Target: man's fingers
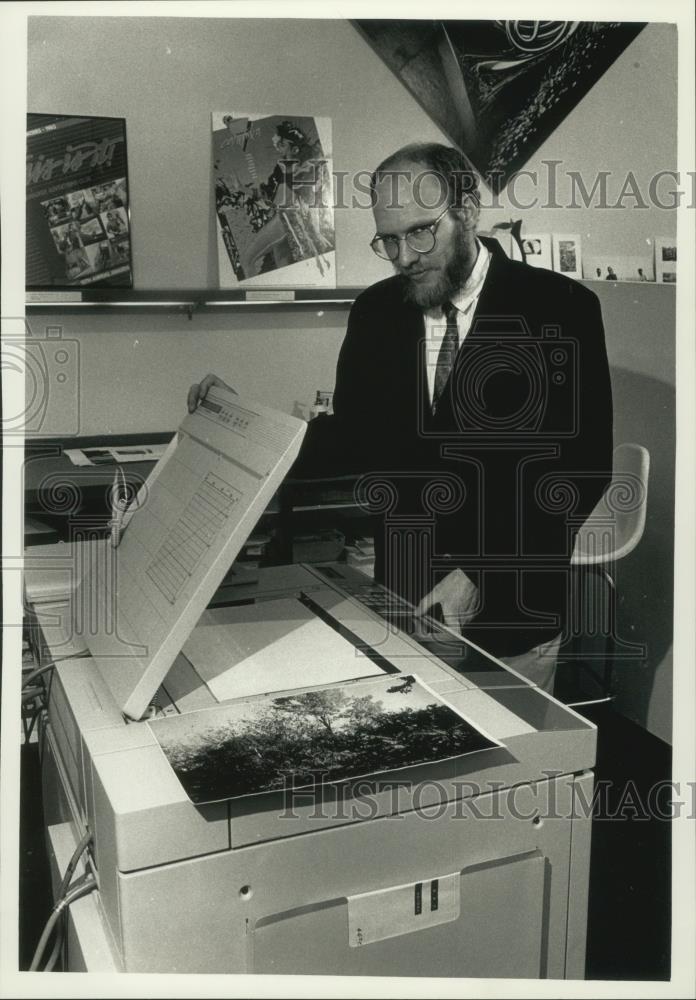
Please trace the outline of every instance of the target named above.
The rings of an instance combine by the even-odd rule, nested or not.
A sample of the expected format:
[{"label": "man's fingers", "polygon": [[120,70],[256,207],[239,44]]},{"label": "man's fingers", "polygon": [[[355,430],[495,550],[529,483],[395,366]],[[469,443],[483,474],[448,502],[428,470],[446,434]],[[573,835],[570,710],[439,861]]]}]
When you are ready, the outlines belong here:
[{"label": "man's fingers", "polygon": [[187,402],[189,413],[193,413],[195,410],[198,403],[200,385],[198,383],[191,385],[188,391]]},{"label": "man's fingers", "polygon": [[432,591],[423,597],[416,607],[415,614],[422,616],[433,612],[433,608],[440,603],[438,585]]},{"label": "man's fingers", "polygon": [[236,395],[237,393],[235,389],[220,378],[216,374],[209,373],[202,381],[200,385],[200,398],[203,399],[212,386],[218,386]]},{"label": "man's fingers", "polygon": [[419,602],[415,609],[415,614],[419,616],[426,615],[432,606],[433,602],[429,594]]},{"label": "man's fingers", "polygon": [[201,401],[206,398],[207,394],[211,387],[219,386],[237,395],[236,390],[213,373],[210,373],[202,379],[200,383],[193,384],[188,391],[187,402],[189,412],[193,412]]}]

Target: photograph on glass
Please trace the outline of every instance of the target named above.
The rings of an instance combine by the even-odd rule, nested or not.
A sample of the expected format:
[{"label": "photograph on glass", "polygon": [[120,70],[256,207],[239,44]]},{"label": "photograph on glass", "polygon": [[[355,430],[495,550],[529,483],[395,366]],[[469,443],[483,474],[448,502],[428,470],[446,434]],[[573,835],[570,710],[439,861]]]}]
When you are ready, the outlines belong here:
[{"label": "photograph on glass", "polygon": [[459,757],[501,745],[412,675],[394,675],[299,691],[275,697],[264,696],[236,701],[210,709],[154,720],[148,724],[190,800],[198,804],[351,779]]}]

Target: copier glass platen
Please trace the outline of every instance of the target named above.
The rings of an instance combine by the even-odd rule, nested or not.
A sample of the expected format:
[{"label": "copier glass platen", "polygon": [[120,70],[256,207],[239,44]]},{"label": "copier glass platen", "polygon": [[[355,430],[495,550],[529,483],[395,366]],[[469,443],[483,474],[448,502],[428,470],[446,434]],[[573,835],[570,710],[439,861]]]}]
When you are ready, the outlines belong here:
[{"label": "copier glass platen", "polygon": [[[42,729],[44,810],[55,891],[76,844],[87,830],[94,836],[89,861],[97,876],[98,890],[72,903],[67,918],[69,968],[94,971],[583,978],[596,727],[473,645],[436,624],[414,618],[411,608],[344,563],[263,568],[229,606],[205,608],[279,477],[290,464],[298,441],[288,419],[222,394],[211,401],[257,415],[255,437],[220,427],[204,410],[184,420],[175,446],[157,466],[117,549],[110,552],[90,541],[89,574],[114,572],[108,560],[117,554],[117,579],[104,581],[126,611],[118,638],[136,648],[131,662],[102,636],[62,634],[84,609],[59,618],[42,591],[35,547],[27,596],[48,657],[54,658],[46,721]],[[367,775],[194,804],[154,735],[155,722],[175,716],[185,722],[258,697],[295,698],[393,677],[396,686],[411,674],[491,739],[485,749]],[[200,535],[195,548],[166,546],[198,503],[214,505],[220,533]],[[100,600],[85,579],[71,600]],[[180,547],[189,562],[171,565]],[[241,438],[232,458],[228,434]]]}]

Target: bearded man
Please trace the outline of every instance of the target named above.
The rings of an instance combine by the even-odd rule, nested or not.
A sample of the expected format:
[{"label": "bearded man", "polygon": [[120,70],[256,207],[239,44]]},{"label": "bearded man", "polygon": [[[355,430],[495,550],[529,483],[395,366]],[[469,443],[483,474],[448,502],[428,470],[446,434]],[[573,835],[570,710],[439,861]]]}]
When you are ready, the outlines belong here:
[{"label": "bearded man", "polygon": [[[611,479],[612,433],[611,389],[599,301],[586,287],[562,275],[509,260],[497,242],[476,235],[480,204],[475,174],[460,151],[435,143],[416,143],[399,149],[376,168],[370,186],[375,227],[371,250],[392,263],[395,275],[368,288],[355,299],[337,366],[333,415],[312,420],[292,476],[363,472],[360,493],[375,516],[375,579],[416,606],[418,613],[435,612],[468,639],[514,667],[545,690],[552,690],[556,657],[567,620],[570,562],[576,534]],[[189,408],[193,410],[212,384],[226,384],[212,374],[189,390]]]}]

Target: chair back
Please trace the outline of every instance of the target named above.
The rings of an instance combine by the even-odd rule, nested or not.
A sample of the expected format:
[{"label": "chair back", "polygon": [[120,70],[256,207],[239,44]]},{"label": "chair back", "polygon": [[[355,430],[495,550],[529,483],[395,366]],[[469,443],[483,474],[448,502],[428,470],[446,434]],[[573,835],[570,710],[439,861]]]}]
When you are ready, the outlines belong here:
[{"label": "chair back", "polygon": [[593,565],[609,563],[624,557],[633,550],[640,540],[644,530],[646,514],[650,455],[645,447],[630,442],[615,447],[613,454],[613,471],[611,483],[602,497],[578,532],[571,561],[572,565]]}]

